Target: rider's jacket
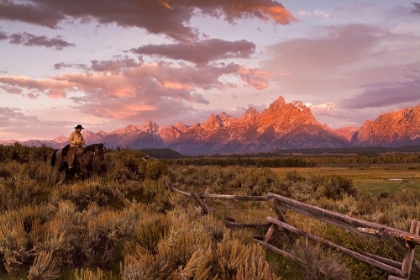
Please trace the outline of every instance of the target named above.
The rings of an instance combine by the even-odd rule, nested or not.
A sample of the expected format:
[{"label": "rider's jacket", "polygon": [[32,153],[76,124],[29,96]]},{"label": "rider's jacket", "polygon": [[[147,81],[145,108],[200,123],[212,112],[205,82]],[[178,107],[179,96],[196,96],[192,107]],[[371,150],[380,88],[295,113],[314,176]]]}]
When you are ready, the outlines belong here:
[{"label": "rider's jacket", "polygon": [[82,134],[75,131],[74,131],[70,134],[69,138],[69,142],[71,147],[75,147],[84,146],[85,144],[85,140]]}]

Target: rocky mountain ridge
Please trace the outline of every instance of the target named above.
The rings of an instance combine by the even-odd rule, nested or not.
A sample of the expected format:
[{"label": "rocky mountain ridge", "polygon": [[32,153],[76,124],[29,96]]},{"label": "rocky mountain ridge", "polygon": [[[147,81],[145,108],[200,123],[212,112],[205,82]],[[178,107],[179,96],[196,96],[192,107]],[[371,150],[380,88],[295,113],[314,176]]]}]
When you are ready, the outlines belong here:
[{"label": "rocky mountain ridge", "polygon": [[[376,120],[372,121],[368,120],[360,128],[348,127],[333,129],[318,122],[308,107],[299,102],[286,103],[283,97],[280,97],[261,113],[250,107],[241,118],[235,118],[223,112],[219,115],[212,114],[204,123],[197,123],[190,126],[180,122],[166,127],[160,127],[150,120],[139,126],[131,124],[123,128],[108,133],[101,131],[97,133],[84,130],[83,134],[87,143],[104,142],[107,147],[128,147],[134,149],[159,148],[169,148],[184,154],[205,154],[251,152],[260,152],[277,150],[319,148],[340,148],[356,146],[375,146],[394,147],[420,144],[420,104],[416,107],[403,109],[378,116]],[[43,144],[57,148],[61,147],[67,143],[67,137],[60,136],[50,141],[31,140],[23,142],[24,145],[33,145],[38,146]],[[9,144],[13,142],[9,141],[2,144]]]}]

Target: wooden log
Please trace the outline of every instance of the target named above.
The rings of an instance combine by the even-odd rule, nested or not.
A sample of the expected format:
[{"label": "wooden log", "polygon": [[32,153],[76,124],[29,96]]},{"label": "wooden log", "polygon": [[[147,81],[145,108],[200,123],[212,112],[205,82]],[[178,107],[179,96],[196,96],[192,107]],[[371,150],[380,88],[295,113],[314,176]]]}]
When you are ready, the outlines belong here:
[{"label": "wooden log", "polygon": [[271,223],[237,223],[229,221],[225,221],[225,226],[229,227],[246,228],[267,228],[271,226]]},{"label": "wooden log", "polygon": [[[295,211],[305,215],[321,221],[335,226],[340,227],[350,232],[352,232],[356,234],[367,236],[367,237],[372,238],[379,239],[379,237],[372,235],[360,233],[357,230],[357,229],[352,226],[342,222],[336,220],[332,218],[326,217],[322,215],[322,211],[328,211],[321,208],[318,209],[322,210],[321,213],[311,211],[311,207],[319,208],[317,207],[313,206],[296,201],[298,205],[285,203],[282,201],[275,198],[274,194],[269,193],[269,196],[273,197],[279,203],[284,207]],[[309,207],[301,207],[300,203],[301,204],[302,204]],[[288,200],[295,201],[295,200],[284,198]]]},{"label": "wooden log", "polygon": [[407,249],[405,248],[391,235],[384,229],[382,229],[378,231],[378,235],[379,235],[381,239],[393,248],[401,257],[405,257],[405,255],[407,251]]},{"label": "wooden log", "polygon": [[[287,223],[286,218],[280,206],[275,199],[271,199],[271,202],[278,218],[281,221]],[[296,240],[296,237],[290,232],[286,230],[285,231],[285,232],[291,244],[294,244]]]},{"label": "wooden log", "polygon": [[402,268],[402,263],[400,262],[385,258],[377,255],[371,254],[367,252],[362,251],[358,251],[358,253],[359,253],[366,256],[381,262],[397,268],[400,269]]},{"label": "wooden log", "polygon": [[407,280],[407,278],[403,278],[392,275],[391,274],[388,278],[388,280]]},{"label": "wooden log", "polygon": [[175,187],[179,185],[178,181],[171,186],[165,179],[165,183],[168,188],[173,191],[176,192],[180,193],[187,196],[191,196],[191,194],[187,192],[183,191],[180,190]]},{"label": "wooden log", "polygon": [[[397,231],[391,230],[385,230],[387,233],[395,238],[401,239],[414,244],[420,245],[420,236],[409,233],[402,233]],[[358,227],[357,230],[362,233],[365,233],[373,235],[379,235],[379,231],[381,230],[370,228],[364,228]]]},{"label": "wooden log", "polygon": [[198,203],[202,209],[205,215],[206,214],[207,214],[211,212],[211,210],[209,206],[207,206],[207,205],[200,197],[197,193],[193,192],[192,191],[191,196],[197,203],[198,201]]},{"label": "wooden log", "polygon": [[378,229],[378,230],[384,228],[387,230],[391,230],[405,234],[406,232],[396,229],[392,228],[382,225],[370,222],[355,218],[342,214],[331,211],[307,204],[303,203],[299,201],[284,197],[277,194],[272,193],[268,193],[267,196],[275,199],[280,202],[283,207],[290,208],[294,210],[313,217],[316,218],[324,217],[328,220],[333,220],[339,222],[338,224],[344,224],[349,225],[356,228],[359,227],[364,227]]},{"label": "wooden log", "polygon": [[[211,188],[207,187],[204,194],[209,194],[210,193],[210,189]],[[204,202],[206,202],[205,198],[202,198]]]},{"label": "wooden log", "polygon": [[[394,237],[390,235],[383,229],[378,232],[379,235],[381,239],[394,249],[402,258],[405,258],[406,252],[407,254],[407,249],[402,246]],[[420,263],[417,259],[413,259],[412,267],[414,271],[416,274],[420,274]]]},{"label": "wooden log", "polygon": [[334,243],[296,228],[271,217],[267,217],[268,221],[277,225],[280,227],[295,233],[299,235],[304,236],[313,241],[322,243],[332,248],[336,249],[345,254],[351,257],[384,270],[391,273],[402,277],[406,277],[406,273],[403,272],[399,269],[376,260],[368,257],[361,254],[338,245]]},{"label": "wooden log", "polygon": [[255,196],[237,195],[218,194],[209,194],[204,193],[206,194],[200,194],[200,197],[203,198],[210,198],[229,199],[239,200],[248,201],[268,201],[269,199],[268,197],[262,196]]},{"label": "wooden log", "polygon": [[263,242],[265,243],[269,243],[269,241],[271,238],[274,232],[274,226],[272,223],[265,235],[264,238]]},{"label": "wooden log", "polygon": [[262,246],[267,248],[277,253],[294,261],[296,261],[302,263],[304,262],[295,256],[289,253],[274,246],[266,243],[260,240],[256,239],[254,239],[254,241],[262,245]]},{"label": "wooden log", "polygon": [[[411,272],[412,269],[415,252],[415,245],[413,246],[409,246],[412,248],[409,248],[406,254],[402,264],[402,271],[407,273],[408,274],[407,279],[409,279]],[[420,222],[416,221],[417,220],[412,220],[410,229],[410,233],[418,236],[420,229]]]},{"label": "wooden log", "polygon": [[[272,251],[277,253],[294,261],[298,262],[302,264],[305,264],[305,262],[299,258],[289,253],[274,246],[263,242],[263,241],[256,239],[253,240],[255,241],[268,249],[272,250]],[[325,276],[327,274],[321,269],[318,271],[323,275]]]}]

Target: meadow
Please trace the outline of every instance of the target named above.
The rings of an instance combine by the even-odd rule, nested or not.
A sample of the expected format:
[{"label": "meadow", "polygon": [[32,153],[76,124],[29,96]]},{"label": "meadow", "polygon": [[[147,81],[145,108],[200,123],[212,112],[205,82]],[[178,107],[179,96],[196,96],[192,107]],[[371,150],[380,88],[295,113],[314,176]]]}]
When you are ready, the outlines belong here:
[{"label": "meadow", "polygon": [[[293,246],[288,243],[285,236],[278,234],[270,241],[276,246],[300,256],[306,263],[297,263],[265,249],[253,241],[253,237],[264,235],[265,229],[235,229],[224,226],[227,218],[243,223],[265,222],[266,217],[275,215],[270,205],[264,201],[230,201],[215,199],[205,201],[214,210],[208,215],[203,215],[192,199],[169,190],[165,184],[179,183],[178,188],[190,192],[204,193],[207,189],[212,193],[229,194],[262,195],[271,192],[344,214],[408,231],[412,219],[420,219],[420,164],[353,165],[274,168],[250,166],[186,166],[160,159],[143,160],[144,153],[140,151],[115,151],[107,154],[104,161],[95,163],[92,177],[86,180],[76,179],[66,182],[63,175],[49,165],[49,160],[52,150],[46,147],[32,148],[16,145],[7,147],[0,146],[0,279],[258,279],[387,279],[387,273],[301,238]],[[286,211],[287,222],[302,229],[326,238],[348,248],[365,251],[401,261],[387,245],[332,227],[310,218],[306,218],[292,211]],[[419,275],[412,275],[411,279],[420,279]],[[403,179],[394,182],[387,179]],[[419,250],[415,257],[420,258]]]}]

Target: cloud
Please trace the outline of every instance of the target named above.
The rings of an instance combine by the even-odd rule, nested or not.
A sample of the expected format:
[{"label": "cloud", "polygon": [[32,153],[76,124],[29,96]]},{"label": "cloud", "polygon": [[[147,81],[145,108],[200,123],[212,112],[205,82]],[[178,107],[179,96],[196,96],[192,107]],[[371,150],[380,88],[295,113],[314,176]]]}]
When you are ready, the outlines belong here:
[{"label": "cloud", "polygon": [[419,15],[420,15],[420,3],[419,3],[413,2],[415,3],[411,3],[414,5],[414,10],[413,8],[412,13]]},{"label": "cloud", "polygon": [[368,84],[363,86],[363,92],[351,98],[345,99],[342,100],[342,106],[346,108],[377,108],[400,104],[401,105],[411,105],[420,103],[420,72],[417,71],[415,77],[399,81]]},{"label": "cloud", "polygon": [[109,60],[99,61],[95,60],[91,61],[91,69],[95,71],[102,72],[108,72],[117,73],[124,69],[141,66],[142,62],[136,62],[134,59],[126,57],[125,58],[113,60]]},{"label": "cloud", "polygon": [[220,16],[220,10],[225,16],[226,20],[232,22],[238,18],[258,18],[264,21],[271,21],[278,24],[288,24],[297,20],[283,5],[275,1],[269,0],[235,0],[231,1],[217,0],[218,1],[208,0],[199,1],[191,0],[187,0],[188,4],[192,6],[196,5],[204,13],[216,17]]},{"label": "cloud", "polygon": [[335,116],[341,111],[339,107],[335,104],[331,102],[326,102],[328,103],[323,103],[315,105],[309,104],[308,104],[312,112],[317,115],[334,116]]},{"label": "cloud", "polygon": [[88,70],[88,67],[84,64],[72,64],[61,62],[59,63],[54,64],[54,69],[57,70],[67,68],[75,68],[79,69]]},{"label": "cloud", "polygon": [[198,34],[196,29],[188,25],[191,18],[199,11],[204,14],[219,18],[224,15],[225,19],[230,22],[240,18],[256,18],[266,21],[271,21],[277,24],[288,24],[296,20],[291,13],[280,4],[271,0],[235,0],[231,1],[219,0],[204,0],[200,1],[190,0],[146,1],[125,0],[125,1],[104,0],[96,5],[94,3],[86,4],[84,0],[66,1],[42,0],[30,0],[23,4],[17,1],[10,0],[0,2],[0,19],[18,21],[45,26],[57,29],[60,22],[71,19],[83,22],[93,19],[101,23],[115,23],[120,26],[127,27],[138,27],[146,29],[151,34],[162,34],[179,41],[197,40]]},{"label": "cloud", "polygon": [[19,44],[27,46],[42,46],[48,48],[54,48],[57,50],[62,50],[63,48],[70,47],[75,47],[75,44],[66,42],[59,36],[58,36],[54,38],[48,38],[45,36],[38,36],[24,32],[22,33],[15,33],[8,36],[10,40],[9,42],[12,44]]},{"label": "cloud", "polygon": [[298,15],[303,16],[316,16],[325,18],[329,18],[330,16],[330,14],[329,13],[322,10],[316,9],[312,11],[299,10]]},{"label": "cloud", "polygon": [[246,82],[248,86],[254,88],[258,90],[262,90],[267,88],[269,84],[268,80],[266,79],[270,78],[270,74],[267,72],[262,71],[258,69],[247,69],[241,66],[238,72],[242,80]]},{"label": "cloud", "polygon": [[39,94],[36,94],[32,92],[29,93],[25,95],[27,96],[27,97],[31,99],[37,99],[39,96]]},{"label": "cloud", "polygon": [[10,1],[0,1],[0,19],[7,20],[15,21],[19,21],[31,24],[35,24],[52,28],[57,28],[58,23],[66,18],[64,14],[57,10],[53,10],[44,4],[34,2],[34,3],[21,4]]},{"label": "cloud", "polygon": [[272,73],[273,80],[277,81],[283,90],[295,93],[308,95],[331,94],[341,92],[343,88],[357,90],[360,85],[370,82],[387,80],[391,73],[395,74],[405,66],[416,61],[418,48],[414,43],[417,38],[410,34],[400,34],[392,33],[381,27],[351,24],[353,25],[320,27],[315,30],[313,37],[288,40],[268,47],[267,51],[271,58],[265,62],[264,70]]},{"label": "cloud", "polygon": [[266,64],[270,67],[284,73],[289,73],[294,76],[303,76],[310,72],[312,76],[319,71],[332,70],[342,66],[364,58],[367,54],[371,54],[372,49],[383,35],[382,29],[376,27],[364,25],[347,25],[338,27],[332,26],[323,29],[325,35],[320,37],[310,38],[302,38],[290,40],[273,45],[268,48],[268,53],[275,57]]},{"label": "cloud", "polygon": [[0,40],[4,40],[8,38],[8,37],[7,33],[5,33],[1,31],[0,32]]},{"label": "cloud", "polygon": [[2,83],[6,86],[11,86],[15,88],[23,88],[31,90],[35,90],[41,93],[45,93],[48,96],[53,99],[58,99],[66,97],[66,91],[72,88],[75,84],[70,84],[65,81],[60,81],[58,82],[54,80],[50,79],[31,80],[29,77],[21,76],[2,76],[0,79],[0,83]]},{"label": "cloud", "polygon": [[234,58],[248,58],[255,50],[255,45],[254,43],[243,40],[231,42],[218,39],[209,39],[191,43],[186,43],[159,45],[148,45],[130,50],[134,53],[138,54],[151,55],[178,60],[183,60],[199,64],[204,64],[216,60]]},{"label": "cloud", "polygon": [[63,128],[69,127],[73,127],[75,123],[66,121],[46,120],[39,119],[36,115],[23,111],[19,108],[7,107],[0,107],[0,139],[8,140],[12,138],[15,139],[27,140],[29,134],[36,139],[51,139],[56,137],[59,133],[63,133]]},{"label": "cloud", "polygon": [[7,92],[7,93],[14,94],[21,94],[23,90],[21,88],[8,85],[1,85],[0,88],[1,89]]},{"label": "cloud", "polygon": [[31,122],[38,117],[25,115],[20,109],[16,108],[4,107],[0,107],[0,128],[13,126],[19,124],[19,125],[23,123]]},{"label": "cloud", "polygon": [[215,89],[224,89],[234,87],[238,87],[238,83],[233,84],[227,81],[231,79],[240,79],[245,87],[252,87],[256,89],[263,89],[269,84],[266,80],[267,74],[256,69],[249,69],[234,63],[219,66],[209,65],[191,66],[187,65],[175,66],[163,62],[150,64],[138,63],[132,60],[119,58],[112,61],[108,60],[92,62],[92,66],[85,72],[67,73],[50,77],[46,79],[33,80],[27,77],[11,76],[0,77],[0,82],[6,86],[29,90],[34,94],[28,97],[34,98],[38,94],[44,94],[52,98],[68,98],[74,102],[74,108],[84,113],[100,117],[122,119],[134,119],[146,116],[160,118],[168,117],[186,110],[190,110],[192,104],[210,104],[199,91]]},{"label": "cloud", "polygon": [[54,64],[54,70],[58,70],[66,68],[73,68],[88,71],[103,72],[107,72],[118,73],[125,69],[140,66],[143,62],[141,58],[140,58],[139,62],[131,58],[126,57],[118,57],[113,60],[102,60],[100,61],[96,60],[92,60],[90,66],[84,64],[66,63],[62,62]]}]

